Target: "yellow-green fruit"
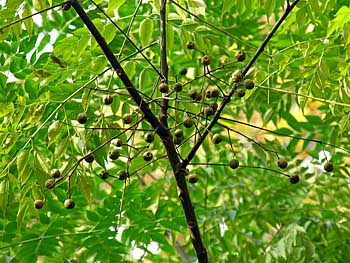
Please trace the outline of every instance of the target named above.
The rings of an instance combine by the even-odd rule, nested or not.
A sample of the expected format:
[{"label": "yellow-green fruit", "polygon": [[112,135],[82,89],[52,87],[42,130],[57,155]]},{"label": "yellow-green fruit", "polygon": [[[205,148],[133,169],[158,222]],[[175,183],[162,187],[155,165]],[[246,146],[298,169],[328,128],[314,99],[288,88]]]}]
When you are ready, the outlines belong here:
[{"label": "yellow-green fruit", "polygon": [[45,181],[45,187],[48,189],[52,189],[55,185],[56,181],[55,183],[55,179],[49,179]]},{"label": "yellow-green fruit", "polygon": [[186,44],[186,48],[192,50],[196,48],[196,46],[194,42],[190,41],[189,40]]},{"label": "yellow-green fruit", "polygon": [[60,177],[61,174],[59,169],[52,169],[50,173],[53,178],[57,178]]},{"label": "yellow-green fruit", "polygon": [[78,114],[77,117],[77,121],[81,124],[85,124],[87,121],[87,114],[84,112],[82,112]]},{"label": "yellow-green fruit", "polygon": [[279,168],[284,169],[288,166],[288,164],[286,160],[282,159],[278,159],[277,165],[278,163]]},{"label": "yellow-green fruit", "polygon": [[126,124],[130,124],[132,121],[133,115],[131,114],[124,114],[122,117],[124,123]]},{"label": "yellow-green fruit", "polygon": [[196,174],[190,174],[188,177],[188,181],[192,184],[197,183],[199,179],[198,175]]},{"label": "yellow-green fruit", "polygon": [[183,123],[186,128],[191,128],[193,126],[193,122],[192,118],[188,117],[185,118]]},{"label": "yellow-green fruit", "polygon": [[169,89],[169,87],[167,83],[162,83],[159,85],[159,89],[161,93],[168,93]]},{"label": "yellow-green fruit", "polygon": [[211,61],[211,59],[208,55],[204,55],[201,59],[201,65],[202,63],[205,67],[206,66],[210,65]]},{"label": "yellow-green fruit", "polygon": [[66,199],[64,202],[64,207],[67,209],[71,209],[75,207],[75,203],[73,199],[69,198],[70,199]]},{"label": "yellow-green fruit", "polygon": [[34,205],[34,206],[36,209],[40,209],[44,206],[45,202],[46,201],[42,200],[38,199],[40,200],[35,200]]},{"label": "yellow-green fruit", "polygon": [[176,84],[175,82],[174,89],[176,92],[181,92],[183,87],[182,83],[177,82]]},{"label": "yellow-green fruit", "polygon": [[244,84],[245,87],[250,90],[251,89],[253,89],[255,85],[254,81],[250,79],[246,79],[243,84]]},{"label": "yellow-green fruit", "polygon": [[143,155],[143,159],[146,161],[151,161],[153,158],[153,156],[152,152],[148,151],[149,152],[145,152]]},{"label": "yellow-green fruit", "polygon": [[222,140],[222,138],[220,134],[214,134],[212,138],[213,143],[215,144],[219,144]]},{"label": "yellow-green fruit", "polygon": [[332,172],[334,167],[333,168],[333,164],[331,162],[327,162],[324,166],[324,170],[328,172]]},{"label": "yellow-green fruit", "polygon": [[245,52],[241,50],[240,50],[236,52],[235,56],[237,60],[237,61],[241,62],[245,60],[246,56]]},{"label": "yellow-green fruit", "polygon": [[290,183],[295,184],[299,182],[299,176],[297,175],[290,177]]},{"label": "yellow-green fruit", "polygon": [[108,96],[107,94],[104,98],[104,103],[105,105],[109,105],[113,103],[113,97],[112,96],[108,94]]},{"label": "yellow-green fruit", "polygon": [[230,160],[229,164],[230,168],[235,169],[237,169],[239,166],[239,161],[236,159],[234,158]]}]

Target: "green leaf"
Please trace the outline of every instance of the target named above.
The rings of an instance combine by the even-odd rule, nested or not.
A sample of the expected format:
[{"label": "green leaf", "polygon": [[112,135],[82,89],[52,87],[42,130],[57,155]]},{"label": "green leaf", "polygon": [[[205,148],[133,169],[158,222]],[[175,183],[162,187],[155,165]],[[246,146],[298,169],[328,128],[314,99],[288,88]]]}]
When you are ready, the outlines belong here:
[{"label": "green leaf", "polygon": [[[19,176],[20,177],[22,177],[24,172],[26,171],[26,167],[29,159],[29,150],[22,150],[17,157],[17,168]],[[21,182],[24,183],[25,183],[26,180],[25,180]],[[28,179],[27,177],[26,179]]]},{"label": "green leaf", "polygon": [[152,19],[147,19],[149,18],[145,19],[140,23],[140,27],[139,32],[141,43],[144,48],[146,46],[151,42],[154,29],[154,23]]},{"label": "green leaf", "polygon": [[55,121],[49,126],[48,131],[48,139],[49,143],[48,146],[49,146],[57,140],[58,136],[61,132],[62,128],[61,121]]}]

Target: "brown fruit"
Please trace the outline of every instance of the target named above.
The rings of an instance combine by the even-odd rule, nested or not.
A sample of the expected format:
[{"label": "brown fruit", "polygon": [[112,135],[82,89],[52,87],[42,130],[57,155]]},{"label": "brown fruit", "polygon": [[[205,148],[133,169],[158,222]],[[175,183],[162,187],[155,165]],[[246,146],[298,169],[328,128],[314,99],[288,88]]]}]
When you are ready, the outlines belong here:
[{"label": "brown fruit", "polygon": [[218,107],[218,103],[216,102],[214,102],[210,104],[210,106],[213,110],[215,112],[216,111]]},{"label": "brown fruit", "polygon": [[109,157],[111,160],[115,160],[119,158],[120,156],[120,154],[118,150],[117,149],[113,149],[109,154]]},{"label": "brown fruit", "polygon": [[94,157],[92,153],[90,154],[89,154],[83,159],[88,163],[92,163],[94,161]]},{"label": "brown fruit", "polygon": [[188,181],[192,184],[197,183],[199,179],[198,175],[196,174],[190,174],[188,177]]},{"label": "brown fruit", "polygon": [[213,143],[215,144],[219,144],[222,140],[222,138],[220,134],[214,134],[212,138]]},{"label": "brown fruit", "polygon": [[237,60],[237,61],[241,62],[245,60],[246,56],[245,52],[241,50],[240,50],[236,52],[235,57]]},{"label": "brown fruit", "polygon": [[191,128],[193,126],[193,122],[192,118],[188,117],[185,118],[183,123],[186,128]]},{"label": "brown fruit", "polygon": [[234,73],[231,78],[232,82],[237,83],[241,82],[243,79],[243,74],[241,73]]},{"label": "brown fruit", "polygon": [[279,168],[284,169],[288,166],[288,164],[286,160],[282,159],[278,159],[277,165],[278,163]]},{"label": "brown fruit", "polygon": [[69,198],[70,199],[66,199],[64,202],[64,207],[67,209],[71,209],[75,207],[75,203],[73,199]]},{"label": "brown fruit", "polygon": [[45,186],[47,189],[51,189],[54,188],[56,181],[55,183],[55,179],[49,179],[45,181]]},{"label": "brown fruit", "polygon": [[201,59],[201,65],[202,63],[205,67],[206,66],[210,65],[211,61],[211,59],[208,55],[204,55]]},{"label": "brown fruit", "polygon": [[60,177],[61,174],[59,169],[52,169],[50,173],[53,178],[57,178]]},{"label": "brown fruit", "polygon": [[148,151],[143,154],[143,159],[146,161],[151,161],[153,159],[153,155],[152,152]]},{"label": "brown fruit", "polygon": [[299,182],[299,176],[297,175],[293,175],[295,176],[290,177],[290,183],[295,184]]},{"label": "brown fruit", "polygon": [[214,98],[218,98],[220,95],[220,91],[216,88],[212,88],[211,90],[210,88],[211,97]]},{"label": "brown fruit", "polygon": [[109,173],[107,170],[103,170],[100,175],[101,179],[105,179],[104,180],[108,178],[110,174]]},{"label": "brown fruit", "polygon": [[203,112],[206,116],[210,116],[214,114],[214,111],[212,107],[208,106],[208,107],[203,108]]},{"label": "brown fruit", "polygon": [[42,200],[38,199],[40,200],[35,200],[34,202],[34,206],[36,209],[40,209],[44,206],[45,202],[46,201]]},{"label": "brown fruit", "polygon": [[245,90],[243,89],[237,89],[236,92],[237,96],[241,98],[245,96]]},{"label": "brown fruit", "polygon": [[205,97],[207,98],[211,98],[211,89],[207,89],[205,92]]},{"label": "brown fruit", "polygon": [[169,87],[167,83],[162,83],[159,85],[159,89],[161,93],[168,93],[169,89]]},{"label": "brown fruit", "polygon": [[194,42],[190,41],[189,40],[186,44],[186,48],[192,50],[196,48],[196,46]]},{"label": "brown fruit", "polygon": [[324,170],[328,172],[332,172],[334,167],[333,168],[333,164],[331,162],[327,162],[324,166]]},{"label": "brown fruit", "polygon": [[118,147],[121,147],[122,145],[122,140],[118,138],[119,139],[115,139],[114,141],[114,145]]},{"label": "brown fruit", "polygon": [[236,159],[234,158],[230,160],[229,164],[230,168],[235,169],[237,169],[239,166],[239,161]]},{"label": "brown fruit", "polygon": [[117,174],[118,179],[120,180],[124,180],[128,177],[128,173],[126,171],[122,170],[123,171],[119,171]]},{"label": "brown fruit", "polygon": [[113,97],[112,96],[108,94],[108,96],[107,94],[104,98],[104,103],[105,105],[109,105],[113,103]]},{"label": "brown fruit", "polygon": [[254,81],[250,79],[246,79],[243,84],[244,84],[245,87],[250,90],[251,89],[253,89],[255,85]]},{"label": "brown fruit", "polygon": [[196,89],[190,89],[188,92],[189,97],[193,99],[196,99],[198,95],[198,93]]},{"label": "brown fruit", "polygon": [[153,142],[154,140],[154,135],[151,133],[146,133],[145,136],[145,141],[149,143]]},{"label": "brown fruit", "polygon": [[133,115],[131,114],[124,114],[122,117],[124,123],[126,124],[130,124],[132,121]]},{"label": "brown fruit", "polygon": [[87,116],[86,112],[82,112],[80,113],[79,113],[77,117],[77,121],[81,124],[85,124],[87,121]]},{"label": "brown fruit", "polygon": [[183,87],[182,83],[177,82],[176,84],[175,82],[174,89],[176,92],[181,92]]}]

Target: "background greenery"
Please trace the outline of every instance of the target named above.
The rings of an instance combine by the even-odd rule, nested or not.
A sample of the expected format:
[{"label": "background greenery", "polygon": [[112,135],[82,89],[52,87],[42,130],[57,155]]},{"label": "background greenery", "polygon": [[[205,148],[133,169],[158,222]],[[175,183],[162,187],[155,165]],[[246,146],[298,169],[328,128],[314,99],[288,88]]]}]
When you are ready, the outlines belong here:
[{"label": "background greenery", "polygon": [[[0,168],[0,256],[3,262],[159,262],[192,262],[196,261],[170,165],[165,157],[165,151],[158,137],[150,144],[144,140],[145,133],[152,131],[112,70],[102,52],[72,8],[66,11],[57,7],[0,30],[0,120]],[[188,185],[210,262],[350,262],[349,185],[349,111],[350,5],[347,0],[300,1],[246,76],[256,82],[256,88],[248,91],[243,99],[234,96],[211,133],[223,135],[224,141],[216,145],[208,137],[189,167],[190,173],[199,175],[199,183]],[[208,121],[199,112],[208,104],[223,99],[204,98],[196,103],[188,97],[188,89],[195,88],[204,93],[208,88],[219,86],[223,92],[228,92],[232,73],[241,69],[253,55],[285,8],[286,2],[279,0],[227,0],[222,2],[201,0],[174,0],[181,8],[168,1],[167,40],[170,88],[177,81],[184,83],[183,92],[171,93],[169,125],[172,129],[183,128],[186,141],[177,148],[183,159],[193,146],[194,139]],[[129,40],[115,27],[91,1],[81,3],[120,61],[135,85],[157,115],[161,94],[158,90],[159,78],[155,68],[159,69],[159,1],[97,0],[96,4],[125,32]],[[4,25],[59,3],[41,0],[1,2],[0,25]],[[51,191],[44,187],[52,168],[58,168],[64,176]],[[121,138],[124,144],[117,148],[122,156],[116,161],[108,160],[108,152],[115,148],[112,138]],[[211,57],[211,75],[204,75],[200,59],[204,53]],[[192,117],[197,128],[184,129],[182,122],[186,116]],[[236,63],[235,52],[241,49],[247,53],[247,61]],[[76,117],[82,110],[87,112],[88,120],[85,125],[78,124]],[[75,201],[76,207],[69,211],[62,204],[70,195]],[[300,182],[294,185],[280,172],[300,176]],[[286,159],[290,165],[282,172],[277,165],[278,157]],[[96,161],[89,165],[81,159],[93,150]],[[234,156],[243,167],[233,170],[227,165]],[[141,155],[150,149],[154,156],[153,162],[145,162]],[[126,113],[133,113],[132,125],[124,124],[121,117]],[[127,170],[130,176],[125,182],[116,177],[117,172]],[[326,173],[322,167],[329,160],[334,164],[334,172]],[[42,210],[34,209],[34,200],[46,198]],[[103,98],[107,94],[114,96],[112,106],[104,105]],[[112,176],[103,181],[98,175],[106,168]],[[198,50],[187,50],[185,43],[195,41]],[[290,137],[254,128],[243,123],[255,125]],[[145,60],[130,41],[144,50]],[[183,68],[187,69],[187,75],[179,75]]]}]

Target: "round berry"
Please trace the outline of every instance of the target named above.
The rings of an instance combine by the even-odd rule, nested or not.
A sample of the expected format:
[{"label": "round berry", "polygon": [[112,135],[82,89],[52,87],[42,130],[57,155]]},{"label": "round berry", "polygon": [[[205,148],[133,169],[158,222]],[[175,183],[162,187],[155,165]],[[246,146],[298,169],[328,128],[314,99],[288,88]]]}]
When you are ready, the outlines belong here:
[{"label": "round berry", "polygon": [[236,92],[237,96],[241,98],[245,96],[245,90],[243,89],[237,89]]},{"label": "round berry", "polygon": [[179,72],[180,75],[186,75],[187,73],[187,69],[186,68],[182,68]]},{"label": "round berry", "polygon": [[190,41],[189,40],[186,44],[186,48],[192,50],[196,48],[196,46],[194,42]]},{"label": "round berry", "polygon": [[143,154],[143,159],[146,161],[151,161],[153,159],[153,155],[152,152],[148,151]]},{"label": "round berry", "polygon": [[279,168],[284,169],[288,166],[288,162],[286,160],[282,159],[278,159],[277,165],[278,163]]},{"label": "round berry", "polygon": [[193,126],[193,122],[192,118],[188,117],[185,118],[183,123],[186,128],[191,128]]},{"label": "round berry", "polygon": [[197,183],[199,179],[198,175],[196,174],[192,174],[188,176],[188,181],[192,184]]},{"label": "round berry", "polygon": [[210,65],[211,61],[211,59],[208,55],[204,55],[201,59],[201,65],[202,63],[205,67],[206,66]]},{"label": "round berry", "polygon": [[249,90],[254,88],[255,84],[253,80],[249,79],[244,80],[244,83],[243,83],[247,90],[248,88]]},{"label": "round berry", "polygon": [[66,199],[64,202],[64,207],[67,209],[71,209],[75,207],[75,203],[73,199],[69,198],[70,199]]},{"label": "round berry", "polygon": [[169,89],[169,87],[167,83],[162,83],[159,85],[159,89],[161,93],[168,93]]},{"label": "round berry", "polygon": [[118,172],[117,175],[118,179],[120,180],[124,180],[128,177],[128,173],[126,171],[122,170]]},{"label": "round berry", "polygon": [[104,103],[105,105],[109,105],[113,103],[113,97],[112,96],[108,94],[108,96],[107,94],[104,98]]},{"label": "round berry", "polygon": [[52,169],[50,173],[53,178],[57,178],[60,177],[61,174],[59,169]]},{"label": "round berry", "polygon": [[49,179],[45,181],[45,186],[47,189],[51,189],[54,188],[56,182],[55,179]]},{"label": "round berry", "polygon": [[183,87],[182,83],[177,82],[176,84],[175,82],[174,89],[176,92],[181,92]]},{"label": "round berry", "polygon": [[109,154],[109,157],[111,160],[115,160],[119,158],[120,156],[120,154],[118,150],[117,149],[113,149]]},{"label": "round berry", "polygon": [[295,176],[290,177],[290,183],[295,184],[297,184],[299,181],[299,176],[297,175],[293,175]]},{"label": "round berry", "polygon": [[124,123],[126,124],[130,124],[132,121],[133,115],[131,114],[124,114],[122,117]]},{"label": "round berry", "polygon": [[241,62],[245,60],[246,56],[245,52],[241,50],[240,50],[236,52],[235,57],[237,60],[237,61]]},{"label": "round berry", "polygon": [[82,112],[78,114],[77,117],[77,121],[81,124],[85,124],[87,121],[87,116],[86,112]]},{"label": "round berry", "polygon": [[90,154],[89,154],[83,159],[88,163],[92,163],[94,161],[94,157],[92,153]]},{"label": "round berry", "polygon": [[241,82],[242,81],[244,76],[243,75],[242,73],[234,73],[231,78],[232,82],[237,83]]},{"label": "round berry", "polygon": [[109,173],[107,170],[103,170],[100,175],[101,179],[105,179],[104,180],[108,178],[110,174]]},{"label": "round berry", "polygon": [[174,133],[175,137],[184,137],[184,134],[182,129],[176,129]]},{"label": "round berry", "polygon": [[222,138],[220,134],[214,134],[212,138],[213,143],[215,144],[219,144],[222,140]]},{"label": "round berry", "polygon": [[150,143],[154,141],[154,135],[151,133],[146,133],[145,136],[145,141],[148,143]]},{"label": "round berry", "polygon": [[189,97],[193,99],[196,99],[198,95],[198,93],[196,89],[190,89],[188,92]]},{"label": "round berry", "polygon": [[34,202],[34,206],[36,209],[40,209],[44,206],[45,202],[46,201],[42,200],[38,199],[40,200],[35,200]]},{"label": "round berry", "polygon": [[332,172],[334,167],[333,168],[333,164],[331,162],[327,162],[324,166],[324,170],[328,172]]},{"label": "round berry", "polygon": [[119,139],[115,139],[114,141],[114,145],[118,147],[121,147],[122,145],[122,140],[118,138]]},{"label": "round berry", "polygon": [[239,161],[236,159],[234,158],[230,160],[229,164],[230,168],[235,169],[237,169],[239,166]]}]

